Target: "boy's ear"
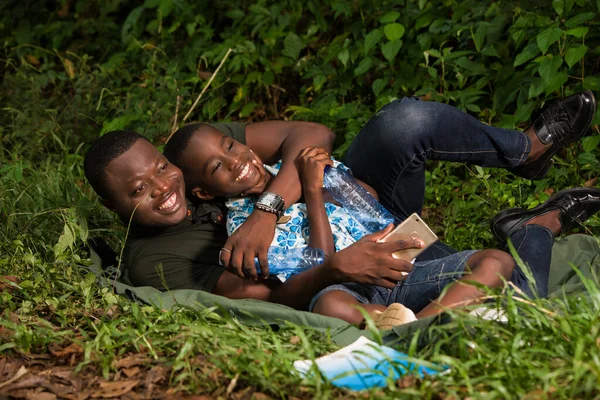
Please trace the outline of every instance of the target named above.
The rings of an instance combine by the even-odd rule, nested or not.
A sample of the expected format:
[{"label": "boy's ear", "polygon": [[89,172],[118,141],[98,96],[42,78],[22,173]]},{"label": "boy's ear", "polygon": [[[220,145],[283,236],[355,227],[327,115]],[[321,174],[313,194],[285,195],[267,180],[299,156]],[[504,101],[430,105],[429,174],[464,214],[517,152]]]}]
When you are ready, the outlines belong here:
[{"label": "boy's ear", "polygon": [[201,188],[197,186],[191,190],[192,195],[198,199],[201,200],[210,200],[214,199],[215,196],[209,193]]}]

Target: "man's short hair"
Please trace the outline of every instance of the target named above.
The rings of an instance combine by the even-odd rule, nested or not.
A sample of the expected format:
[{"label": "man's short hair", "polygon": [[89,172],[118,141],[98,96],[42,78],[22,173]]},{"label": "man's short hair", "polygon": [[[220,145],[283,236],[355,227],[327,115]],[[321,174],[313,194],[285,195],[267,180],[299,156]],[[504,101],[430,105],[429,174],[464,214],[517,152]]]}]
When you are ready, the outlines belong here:
[{"label": "man's short hair", "polygon": [[119,130],[109,132],[95,140],[87,154],[84,160],[84,172],[87,179],[92,187],[99,196],[103,198],[109,198],[110,194],[108,191],[105,180],[105,170],[109,163],[130,149],[137,140],[142,139],[146,140],[143,136],[136,132]]},{"label": "man's short hair", "polygon": [[211,126],[203,123],[195,123],[186,125],[176,131],[169,140],[165,146],[163,152],[164,156],[172,163],[182,169],[182,157],[184,152],[188,146],[191,139],[194,134],[195,133],[203,128],[209,128],[213,129]]}]

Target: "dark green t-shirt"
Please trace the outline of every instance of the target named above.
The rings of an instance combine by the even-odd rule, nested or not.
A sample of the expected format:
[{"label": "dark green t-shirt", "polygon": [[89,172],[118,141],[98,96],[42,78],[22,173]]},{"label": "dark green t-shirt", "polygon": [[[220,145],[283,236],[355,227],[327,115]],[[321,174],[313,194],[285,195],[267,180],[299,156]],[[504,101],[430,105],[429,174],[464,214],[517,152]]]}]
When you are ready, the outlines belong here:
[{"label": "dark green t-shirt", "polygon": [[[154,232],[146,229],[133,229],[126,244],[124,254],[124,261],[129,279],[134,286],[151,286],[160,290],[195,289],[211,292],[220,276],[224,272],[224,268],[218,265],[218,255],[227,238],[224,222],[225,210],[222,205],[212,202],[206,202],[195,206],[188,204],[188,217],[178,225]],[[246,143],[246,125],[239,123],[210,124],[227,135],[244,144]]]}]

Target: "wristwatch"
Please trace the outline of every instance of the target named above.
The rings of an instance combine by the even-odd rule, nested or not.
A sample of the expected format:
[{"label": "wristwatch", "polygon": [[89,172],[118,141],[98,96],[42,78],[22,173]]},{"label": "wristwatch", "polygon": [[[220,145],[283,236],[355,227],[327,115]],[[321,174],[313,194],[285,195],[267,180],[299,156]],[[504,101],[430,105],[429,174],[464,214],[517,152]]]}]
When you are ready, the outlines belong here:
[{"label": "wristwatch", "polygon": [[283,198],[279,195],[275,193],[269,192],[263,192],[255,204],[255,207],[263,211],[275,214],[277,217],[279,219],[283,213],[285,204]]}]

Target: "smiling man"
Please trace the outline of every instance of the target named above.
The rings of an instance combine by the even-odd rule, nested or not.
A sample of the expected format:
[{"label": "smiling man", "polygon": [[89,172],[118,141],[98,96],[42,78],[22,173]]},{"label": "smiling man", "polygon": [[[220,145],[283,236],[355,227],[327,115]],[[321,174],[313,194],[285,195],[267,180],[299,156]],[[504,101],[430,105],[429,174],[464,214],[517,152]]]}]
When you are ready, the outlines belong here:
[{"label": "smiling man", "polygon": [[[266,163],[284,160],[279,173],[268,184],[269,199],[263,207],[256,207],[246,221],[231,237],[227,238],[223,224],[223,210],[218,202],[206,202],[195,205],[185,201],[185,186],[182,173],[138,133],[124,131],[112,132],[97,139],[85,159],[86,176],[106,206],[115,211],[126,224],[131,219],[132,230],[125,249],[124,258],[132,284],[152,286],[163,290],[187,288],[203,290],[233,298],[251,298],[281,303],[304,309],[315,294],[331,284],[349,282],[377,285],[388,291],[403,287],[404,272],[412,270],[412,265],[392,257],[391,252],[420,245],[416,241],[376,242],[388,232],[384,231],[366,237],[342,251],[335,253],[324,263],[292,277],[283,284],[269,280],[257,280],[253,259],[265,266],[267,250],[274,234],[277,215],[300,198],[301,186],[295,160],[301,150],[310,146],[321,147],[330,153],[334,137],[326,127],[315,123],[272,121],[252,124],[215,124],[215,128],[249,147]],[[552,164],[552,156],[567,144],[579,140],[588,130],[597,106],[592,92],[585,91],[570,96],[547,108],[526,132],[506,130],[489,126],[448,105],[406,98],[386,105],[365,126],[349,148],[347,161],[354,173],[376,189],[383,204],[401,220],[412,212],[420,212],[424,196],[426,159],[469,162],[483,166],[509,168],[516,174],[532,179],[542,179]],[[600,209],[600,190],[593,188],[565,190],[534,210],[515,209],[503,212],[493,219],[493,234],[502,241],[521,232],[531,241],[531,231],[537,230],[539,243],[518,247],[521,258],[529,263],[538,284],[538,294],[544,297],[547,291],[550,255],[554,236],[566,233],[575,221],[582,222]],[[425,252],[427,259],[440,258],[448,254],[448,248],[434,245]],[[522,290],[531,293],[527,279],[512,279]],[[219,251],[230,254],[223,267],[219,265]],[[252,279],[244,279],[244,269],[253,271]]]},{"label": "smiling man", "polygon": [[[392,288],[404,278],[402,273],[412,270],[412,264],[392,258],[391,252],[408,247],[419,247],[415,240],[390,243],[376,243],[387,231],[371,236],[336,254],[324,263],[292,278],[282,284],[271,280],[253,280],[243,279],[219,265],[219,253],[228,239],[225,231],[222,205],[216,202],[189,203],[185,197],[185,186],[181,170],[173,165],[150,143],[139,134],[127,131],[113,131],[97,139],[86,157],[84,166],[87,178],[105,206],[117,213],[125,224],[131,221],[131,231],[125,247],[124,260],[130,281],[137,286],[153,286],[162,290],[177,289],[199,289],[232,298],[251,298],[286,304],[304,310],[313,296],[322,289],[334,283],[359,282]],[[241,127],[246,128],[246,135],[260,157],[280,157],[282,151],[272,146],[284,147],[285,135],[299,135],[286,150],[293,153],[306,146],[306,141],[319,141],[331,148],[332,135],[323,126],[307,123],[294,123],[283,128],[277,123],[260,123],[247,126],[240,124],[214,125],[225,134],[244,140],[236,131]],[[286,194],[286,188],[296,189],[288,184],[296,172],[292,170],[279,190]],[[268,219],[274,226],[274,214],[258,210],[258,216]],[[278,179],[273,179],[268,188],[273,188]],[[288,199],[295,195],[290,189]],[[265,146],[264,140],[272,142]]]}]

